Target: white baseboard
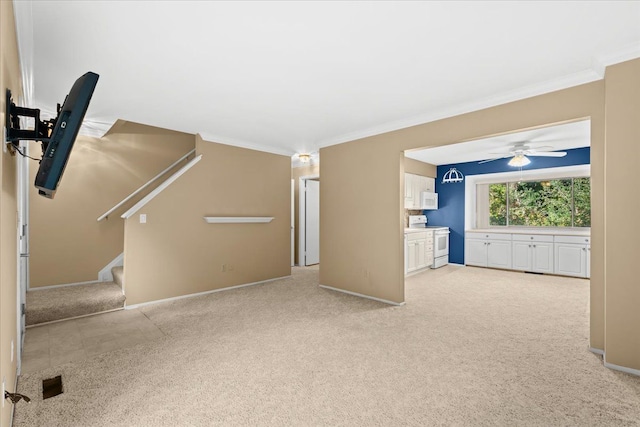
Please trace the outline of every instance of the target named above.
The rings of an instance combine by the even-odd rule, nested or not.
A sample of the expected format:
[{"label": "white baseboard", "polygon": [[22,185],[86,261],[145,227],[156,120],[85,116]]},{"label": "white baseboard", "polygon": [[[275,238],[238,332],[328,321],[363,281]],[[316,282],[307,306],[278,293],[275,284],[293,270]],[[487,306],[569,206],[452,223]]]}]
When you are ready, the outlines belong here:
[{"label": "white baseboard", "polygon": [[453,263],[449,262],[448,264],[454,266],[462,267],[466,267],[466,265],[464,264]]},{"label": "white baseboard", "polygon": [[98,280],[94,280],[92,281],[80,282],[64,284],[38,287],[29,287],[28,291],[34,291],[50,289],[65,287],[82,285],[95,284],[100,283],[100,281]]},{"label": "white baseboard", "polygon": [[326,289],[344,293],[351,295],[376,301],[391,305],[397,306],[401,306],[405,305],[405,302],[398,303],[391,301],[370,296],[362,294],[341,289],[325,285],[320,284],[319,286]]},{"label": "white baseboard", "polygon": [[621,366],[606,362],[606,357],[605,355],[604,366],[607,368],[614,370],[637,376],[640,376],[640,370]]},{"label": "white baseboard", "polygon": [[149,305],[161,303],[200,296],[218,292],[231,290],[246,287],[262,284],[278,280],[286,279],[291,277],[291,275],[287,275],[289,276],[284,276],[250,283],[238,285],[196,293],[178,296],[131,305],[125,305],[125,310],[135,309]]},{"label": "white baseboard", "polygon": [[113,276],[111,270],[114,267],[119,266],[123,266],[124,253],[121,253],[104,267],[98,274],[98,280],[102,282],[109,282],[113,281]]},{"label": "white baseboard", "polygon": [[589,351],[590,351],[595,354],[597,354],[603,356],[605,355],[604,350],[599,349],[597,348],[589,347]]}]

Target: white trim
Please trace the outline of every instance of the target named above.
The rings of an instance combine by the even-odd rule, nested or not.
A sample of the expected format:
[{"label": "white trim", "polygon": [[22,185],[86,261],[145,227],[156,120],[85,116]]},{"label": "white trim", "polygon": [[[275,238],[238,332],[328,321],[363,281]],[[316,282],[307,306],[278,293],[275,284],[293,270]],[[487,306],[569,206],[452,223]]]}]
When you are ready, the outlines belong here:
[{"label": "white trim", "polygon": [[305,258],[306,236],[306,183],[305,181],[309,179],[320,179],[320,175],[317,174],[313,175],[306,175],[298,178],[298,202],[299,206],[298,217],[298,266],[306,266]]},{"label": "white trim", "polygon": [[176,166],[191,155],[195,153],[195,148],[181,157],[166,168],[137,189],[122,200],[114,206],[99,217],[97,219],[98,222],[108,218],[108,216],[142,191]]},{"label": "white trim", "polygon": [[215,143],[253,150],[291,157],[296,153],[288,149],[266,145],[258,144],[242,140],[206,133],[198,133],[204,142],[208,142]]},{"label": "white trim", "polygon": [[136,304],[131,305],[127,305],[125,300],[125,310],[135,309],[146,306],[161,303],[188,298],[189,298],[225,291],[241,288],[257,285],[279,280],[280,280],[292,277],[289,275],[245,284],[238,285],[201,292],[184,295],[157,300]]},{"label": "white trim", "polygon": [[121,216],[121,218],[126,219],[130,218],[134,214],[180,177],[196,164],[202,159],[202,155],[199,155],[193,159],[152,191]]},{"label": "white trim", "polygon": [[98,274],[98,282],[113,282],[113,276],[111,271],[113,267],[119,266],[123,266],[124,257],[124,253],[122,253],[117,256],[102,269]]},{"label": "white trim", "polygon": [[594,58],[592,61],[592,67],[600,76],[604,77],[605,75],[606,67],[640,57],[640,42],[634,42],[614,52]]},{"label": "white trim", "polygon": [[448,265],[450,265],[458,267],[466,267],[466,265],[465,264],[461,264],[449,262]]},{"label": "white trim", "polygon": [[94,280],[92,281],[78,282],[65,284],[36,287],[31,287],[30,286],[29,291],[36,291],[50,289],[66,287],[71,286],[87,285],[91,284],[95,284],[102,283],[98,280]]},{"label": "white trim", "polygon": [[606,356],[605,354],[604,366],[607,368],[618,371],[637,376],[640,376],[640,370],[621,366],[606,362]]},{"label": "white trim", "polygon": [[489,97],[447,108],[439,108],[416,116],[382,124],[377,126],[330,138],[319,141],[317,146],[321,148],[339,144],[363,138],[444,119],[524,99],[588,83],[602,79],[599,73],[591,68],[583,71],[518,89]]},{"label": "white trim", "polygon": [[275,217],[222,217],[210,216],[206,216],[202,218],[208,223],[270,223]]},{"label": "white trim", "polygon": [[325,285],[320,284],[319,286],[326,289],[343,293],[354,296],[372,300],[383,303],[395,306],[404,306],[405,302],[399,303],[383,299],[354,292]]},{"label": "white trim", "polygon": [[589,351],[596,354],[603,356],[604,356],[605,353],[604,350],[599,349],[597,348],[589,347]]}]

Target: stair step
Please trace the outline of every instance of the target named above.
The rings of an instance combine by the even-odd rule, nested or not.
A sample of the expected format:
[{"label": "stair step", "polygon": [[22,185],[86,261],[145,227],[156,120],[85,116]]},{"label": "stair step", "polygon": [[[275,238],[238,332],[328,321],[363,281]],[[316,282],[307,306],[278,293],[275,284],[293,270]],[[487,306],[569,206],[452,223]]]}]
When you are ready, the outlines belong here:
[{"label": "stair step", "polygon": [[123,289],[124,282],[123,277],[123,266],[116,266],[111,269],[112,274],[113,278],[113,281],[117,284]]},{"label": "stair step", "polygon": [[27,292],[26,301],[26,317],[25,321],[27,326],[97,313],[124,308],[125,297],[120,286],[112,282],[102,282],[93,284],[68,286],[39,290],[31,290]]}]

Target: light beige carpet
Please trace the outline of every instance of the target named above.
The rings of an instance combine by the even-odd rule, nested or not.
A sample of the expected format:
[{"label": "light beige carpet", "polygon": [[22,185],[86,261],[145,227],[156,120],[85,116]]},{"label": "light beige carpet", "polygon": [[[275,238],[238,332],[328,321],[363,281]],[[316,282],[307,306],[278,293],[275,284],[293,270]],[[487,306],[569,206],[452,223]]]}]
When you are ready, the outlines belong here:
[{"label": "light beige carpet", "polygon": [[[319,288],[317,269],[295,269],[290,279],[147,307],[142,311],[168,336],[148,343],[100,355],[93,360],[71,363],[20,377],[18,390],[32,397],[32,404],[17,404],[14,426],[297,426],[340,425],[351,426],[440,425],[573,426],[638,425],[640,418],[640,379],[602,367],[602,359],[588,351],[588,280],[449,266],[407,279],[406,306],[395,307]],[[65,393],[42,402],[41,379],[62,374]]]},{"label": "light beige carpet", "polygon": [[28,291],[26,299],[26,316],[25,321],[28,326],[52,321],[123,308],[125,299],[121,287],[112,282],[67,286],[63,287]]}]

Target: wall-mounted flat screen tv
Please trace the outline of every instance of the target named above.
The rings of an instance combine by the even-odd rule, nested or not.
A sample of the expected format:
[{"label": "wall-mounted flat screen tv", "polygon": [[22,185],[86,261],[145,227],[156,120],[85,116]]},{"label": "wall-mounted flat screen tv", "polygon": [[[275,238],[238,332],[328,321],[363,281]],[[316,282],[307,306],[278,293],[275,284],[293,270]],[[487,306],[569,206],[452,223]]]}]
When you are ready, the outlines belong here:
[{"label": "wall-mounted flat screen tv", "polygon": [[92,72],[88,72],[76,80],[59,111],[52,131],[37,172],[35,180],[35,186],[41,195],[48,198],[53,198],[65,169],[66,165],[98,80],[99,76]]}]

